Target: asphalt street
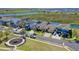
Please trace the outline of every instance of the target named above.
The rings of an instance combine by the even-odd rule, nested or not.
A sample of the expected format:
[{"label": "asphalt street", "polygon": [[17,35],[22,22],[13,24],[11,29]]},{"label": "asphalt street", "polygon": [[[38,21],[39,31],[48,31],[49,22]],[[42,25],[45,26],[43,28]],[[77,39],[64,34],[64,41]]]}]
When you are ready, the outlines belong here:
[{"label": "asphalt street", "polygon": [[[79,43],[73,42],[69,42],[65,40],[60,39],[62,40],[56,39],[54,39],[42,36],[38,35],[37,34],[36,39],[42,41],[42,42],[46,42],[52,44],[63,46],[63,42],[64,44],[64,46],[68,46],[69,47],[74,51],[79,51]],[[18,36],[17,33],[16,35]]]},{"label": "asphalt street", "polygon": [[63,42],[64,42],[64,46],[68,46],[69,47],[73,49],[71,50],[78,51],[79,51],[79,43],[73,42],[68,42],[64,40],[53,39],[51,38],[41,36],[37,36],[36,39],[41,41],[50,43],[51,44],[55,44],[63,46]]},{"label": "asphalt street", "polygon": [[37,36],[36,39],[39,40],[46,42],[48,42],[52,44],[62,45],[63,44],[63,40],[53,39],[46,37],[41,36]]}]

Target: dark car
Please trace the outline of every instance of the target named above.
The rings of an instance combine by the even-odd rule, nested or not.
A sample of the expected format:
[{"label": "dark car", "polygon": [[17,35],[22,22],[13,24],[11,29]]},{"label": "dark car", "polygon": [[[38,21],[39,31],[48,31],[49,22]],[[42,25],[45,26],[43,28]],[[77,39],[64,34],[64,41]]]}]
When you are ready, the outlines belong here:
[{"label": "dark car", "polygon": [[29,38],[34,38],[35,39],[37,35],[38,34],[33,34],[29,36],[31,37]]},{"label": "dark car", "polygon": [[79,43],[79,40],[76,40],[76,43]]}]

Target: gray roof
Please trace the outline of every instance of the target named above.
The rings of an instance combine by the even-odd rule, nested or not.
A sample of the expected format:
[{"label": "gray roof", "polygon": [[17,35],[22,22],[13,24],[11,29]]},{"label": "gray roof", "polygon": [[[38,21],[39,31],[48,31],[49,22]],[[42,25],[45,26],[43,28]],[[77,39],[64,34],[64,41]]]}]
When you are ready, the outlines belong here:
[{"label": "gray roof", "polygon": [[37,26],[39,26],[39,29],[43,30],[47,28],[47,22],[43,22]]},{"label": "gray roof", "polygon": [[43,22],[39,24],[37,24],[37,25],[33,27],[33,29],[37,29],[35,28],[45,31],[47,30],[49,32],[53,32],[55,30],[55,26],[54,28],[51,24],[48,24],[48,22]]},{"label": "gray roof", "polygon": [[53,32],[56,28],[49,24],[48,27],[48,32]]}]

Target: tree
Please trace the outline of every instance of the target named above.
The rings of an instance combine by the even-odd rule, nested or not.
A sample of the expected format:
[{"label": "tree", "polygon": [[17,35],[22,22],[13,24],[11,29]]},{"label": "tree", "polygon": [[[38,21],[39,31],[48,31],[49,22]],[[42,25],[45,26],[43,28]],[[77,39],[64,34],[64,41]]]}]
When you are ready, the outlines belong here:
[{"label": "tree", "polygon": [[7,41],[9,39],[8,36],[5,36],[3,39],[3,41]]},{"label": "tree", "polygon": [[27,31],[23,28],[20,33],[23,34],[27,33],[25,32]]},{"label": "tree", "polygon": [[2,38],[3,34],[2,30],[1,32],[0,30],[0,38]]},{"label": "tree", "polygon": [[3,41],[7,41],[10,34],[8,30],[5,31],[1,33],[3,34],[0,34],[1,40]]},{"label": "tree", "polygon": [[75,39],[75,41],[79,41],[79,31],[78,33],[79,30],[75,29],[73,29],[73,30],[72,34],[73,32],[73,37],[75,37],[74,41]]},{"label": "tree", "polygon": [[28,18],[24,19],[21,19],[21,20],[18,25],[20,28],[24,28],[26,24],[26,21],[28,21]]},{"label": "tree", "polygon": [[3,41],[2,36],[3,38],[3,33],[4,32],[0,31],[0,44],[3,42],[2,39]]}]

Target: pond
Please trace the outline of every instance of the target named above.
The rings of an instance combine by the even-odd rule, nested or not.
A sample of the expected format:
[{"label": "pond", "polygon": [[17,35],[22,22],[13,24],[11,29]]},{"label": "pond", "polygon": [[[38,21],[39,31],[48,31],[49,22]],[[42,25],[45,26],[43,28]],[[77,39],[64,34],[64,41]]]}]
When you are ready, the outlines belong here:
[{"label": "pond", "polygon": [[[69,27],[72,28],[79,28],[79,25],[75,24],[70,24]],[[50,23],[54,26],[56,26],[56,27],[60,25],[60,27],[62,23],[54,22]]]},{"label": "pond", "polygon": [[62,23],[55,22],[51,22],[50,24],[56,27],[60,25]]},{"label": "pond", "polygon": [[[75,24],[70,24],[69,27],[72,28],[79,28],[79,25]],[[57,27],[58,26],[60,25],[60,27],[62,23],[52,22],[52,25]]]},{"label": "pond", "polygon": [[79,25],[75,24],[71,24],[70,27],[73,28],[79,28]]},{"label": "pond", "polygon": [[[20,12],[22,13],[10,14],[0,14],[0,16],[19,16],[26,15],[39,14],[39,12]],[[79,25],[74,24],[70,24],[70,28],[79,28]],[[52,22],[50,23],[54,26],[58,26],[62,23],[55,22]]]}]

